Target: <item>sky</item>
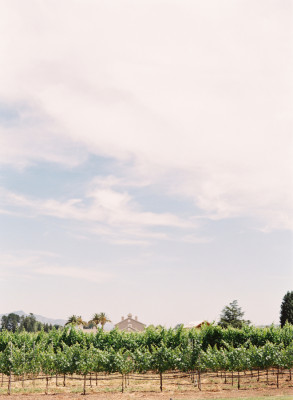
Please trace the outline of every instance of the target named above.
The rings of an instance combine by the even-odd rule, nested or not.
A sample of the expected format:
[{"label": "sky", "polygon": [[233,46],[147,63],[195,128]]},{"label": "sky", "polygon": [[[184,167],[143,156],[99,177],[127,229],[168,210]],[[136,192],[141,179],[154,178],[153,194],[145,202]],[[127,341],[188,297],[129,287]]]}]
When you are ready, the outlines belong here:
[{"label": "sky", "polygon": [[105,312],[114,323],[130,312],[144,323],[171,326],[196,320],[217,321],[223,308],[236,299],[249,320],[256,324],[278,324],[281,301],[286,292],[293,289],[293,230],[292,53],[292,2],[287,0],[27,0],[0,0],[0,313],[22,310],[56,318],[67,318],[74,313],[88,320],[97,312]]}]

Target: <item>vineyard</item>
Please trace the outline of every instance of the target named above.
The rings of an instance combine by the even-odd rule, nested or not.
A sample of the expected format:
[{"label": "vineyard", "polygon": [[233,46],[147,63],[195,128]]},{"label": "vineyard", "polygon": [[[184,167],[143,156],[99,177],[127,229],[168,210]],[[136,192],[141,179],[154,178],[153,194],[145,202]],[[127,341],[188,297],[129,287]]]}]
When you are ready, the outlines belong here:
[{"label": "vineyard", "polygon": [[53,330],[48,333],[11,333],[6,331],[0,332],[0,380],[1,388],[6,388],[8,394],[29,385],[39,386],[47,394],[53,386],[57,387],[69,385],[81,387],[84,394],[89,390],[103,386],[111,390],[143,390],[151,386],[161,391],[167,386],[173,385],[177,387],[198,390],[210,389],[214,387],[235,386],[239,389],[243,387],[253,387],[259,385],[273,385],[277,388],[282,387],[292,387],[293,347],[293,326],[261,328],[249,327],[238,329],[231,328],[225,329],[211,325],[198,330],[151,328],[142,333],[128,333],[115,330],[108,332],[99,329],[96,334],[88,334],[71,327],[60,330]]}]

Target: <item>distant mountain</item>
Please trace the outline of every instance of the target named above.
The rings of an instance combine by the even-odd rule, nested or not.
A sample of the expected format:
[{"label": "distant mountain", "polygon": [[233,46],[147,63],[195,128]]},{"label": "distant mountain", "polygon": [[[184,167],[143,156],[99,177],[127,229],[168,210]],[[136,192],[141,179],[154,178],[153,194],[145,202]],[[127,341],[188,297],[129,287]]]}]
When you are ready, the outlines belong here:
[{"label": "distant mountain", "polygon": [[[40,315],[34,314],[36,320],[42,323],[52,324],[53,325],[59,325],[64,326],[67,321],[62,319],[58,319],[48,318]],[[25,311],[19,310],[21,311],[16,311],[10,312],[21,316],[26,316],[30,315],[24,312]],[[3,315],[7,316],[7,315],[11,313],[5,313],[5,314],[0,314],[0,319],[1,319]]]}]

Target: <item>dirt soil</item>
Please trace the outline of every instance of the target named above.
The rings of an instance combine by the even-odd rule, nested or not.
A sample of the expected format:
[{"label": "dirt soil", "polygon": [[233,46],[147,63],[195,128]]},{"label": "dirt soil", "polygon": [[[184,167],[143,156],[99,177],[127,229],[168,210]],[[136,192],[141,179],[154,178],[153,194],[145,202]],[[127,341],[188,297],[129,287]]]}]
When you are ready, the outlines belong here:
[{"label": "dirt soil", "polygon": [[[87,394],[86,397],[90,400],[134,400],[138,399],[147,400],[187,400],[208,399],[243,398],[248,398],[256,396],[267,398],[274,396],[292,396],[293,400],[293,388],[275,389],[271,388],[269,389],[255,389],[251,390],[247,389],[239,390],[222,390],[218,392],[210,391],[197,392],[191,391],[185,391],[181,393],[178,391],[174,392],[170,391],[164,393],[152,392],[143,392],[139,393],[135,392],[131,393],[103,393]],[[81,399],[82,395],[80,394],[66,393],[49,395],[39,394],[27,394],[13,394],[9,397],[15,400],[35,400],[39,399],[48,400],[69,400]],[[0,395],[0,398],[7,398],[7,395]]]}]

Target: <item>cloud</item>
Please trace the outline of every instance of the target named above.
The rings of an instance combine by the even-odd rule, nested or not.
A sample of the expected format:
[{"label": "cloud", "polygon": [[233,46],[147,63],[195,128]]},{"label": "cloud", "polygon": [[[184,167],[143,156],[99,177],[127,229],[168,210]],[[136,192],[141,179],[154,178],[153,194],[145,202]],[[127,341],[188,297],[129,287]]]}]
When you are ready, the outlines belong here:
[{"label": "cloud", "polygon": [[293,186],[292,181],[292,122],[291,118],[292,92],[287,85],[291,80],[292,60],[290,56],[290,15],[287,6],[260,0],[246,5],[232,1],[206,3],[200,2],[131,1],[121,2],[63,1],[56,11],[57,2],[43,3],[33,0],[24,2],[13,0],[1,5],[0,50],[4,60],[0,74],[2,102],[19,111],[15,123],[3,124],[0,134],[0,160],[21,167],[41,159],[73,166],[83,162],[88,154],[112,157],[121,167],[112,175],[125,175],[125,192],[112,190],[113,182],[93,191],[89,197],[92,206],[86,210],[81,199],[59,202],[53,199],[43,204],[33,201],[31,206],[48,215],[85,220],[106,221],[111,224],[183,226],[187,223],[172,215],[137,211],[127,192],[127,182],[147,182],[160,188],[163,193],[193,200],[208,218],[248,217],[258,221],[260,229],[292,229]]},{"label": "cloud", "polygon": [[[31,215],[45,215],[65,219],[71,219],[86,222],[90,221],[106,223],[111,226],[127,226],[131,227],[152,226],[164,226],[182,228],[191,228],[196,225],[190,221],[182,219],[170,213],[157,213],[141,211],[130,195],[125,192],[121,193],[110,189],[102,189],[98,188],[88,193],[84,199],[73,198],[65,201],[60,201],[53,199],[41,200],[21,195],[5,190],[1,189],[2,204],[8,207],[15,207],[17,210],[22,208],[31,210]],[[89,199],[89,203],[85,202]]]},{"label": "cloud", "polygon": [[114,274],[105,271],[105,266],[97,269],[95,268],[68,266],[60,265],[56,262],[52,262],[51,258],[57,258],[58,261],[58,255],[50,252],[34,251],[28,251],[24,252],[14,252],[13,254],[7,253],[0,253],[0,277],[2,280],[6,280],[10,278],[21,277],[28,279],[39,277],[43,275],[52,276],[61,276],[73,279],[80,279],[92,282],[101,283],[112,280],[115,278]]},{"label": "cloud", "polygon": [[[76,229],[70,224],[68,234],[77,238],[86,239],[93,235],[98,236],[102,240],[117,245],[147,246],[157,240],[173,240],[179,235],[181,240],[181,232],[198,230],[199,223],[193,218],[187,217],[182,218],[167,212],[160,213],[145,211],[125,189],[125,181],[116,179],[114,183],[111,177],[93,179],[88,185],[86,194],[81,198],[71,198],[59,200],[53,198],[43,199],[27,196],[9,191],[0,187],[0,206],[7,209],[10,214],[20,216],[24,218],[37,218],[41,216],[52,217],[62,220],[75,221]],[[170,229],[175,232],[170,233]]]}]

